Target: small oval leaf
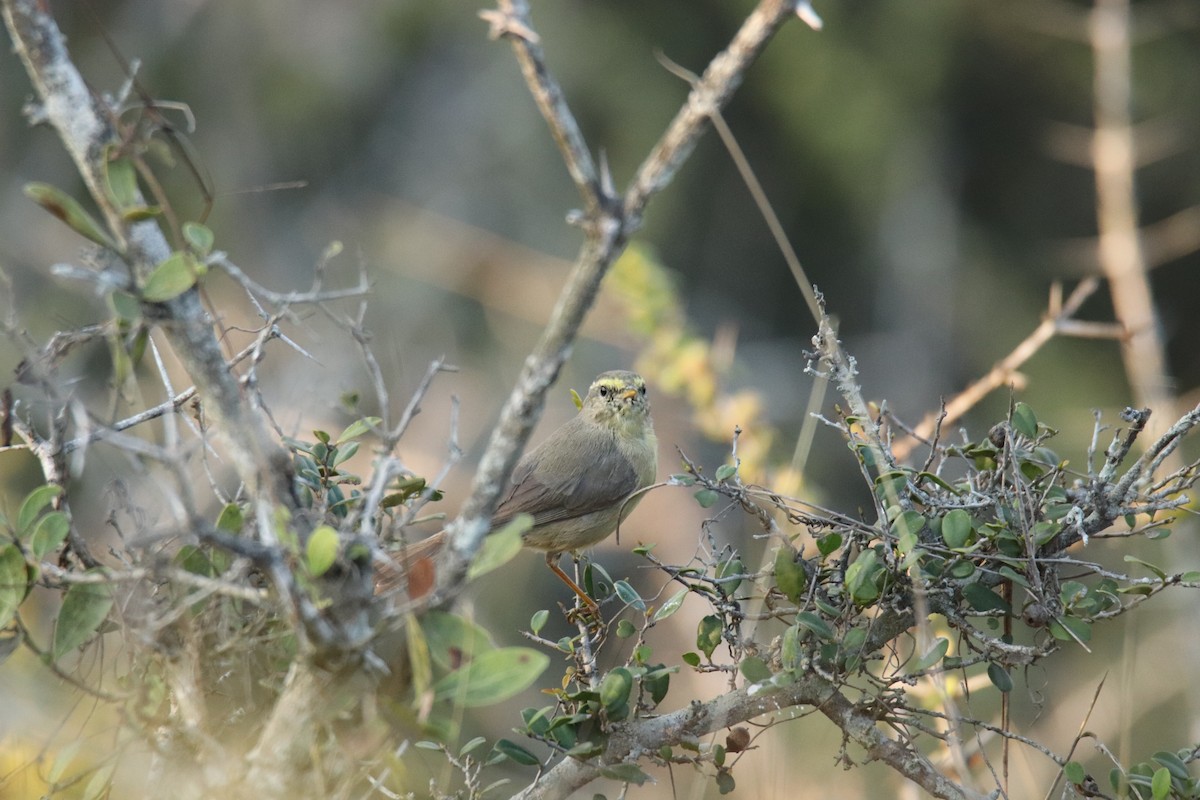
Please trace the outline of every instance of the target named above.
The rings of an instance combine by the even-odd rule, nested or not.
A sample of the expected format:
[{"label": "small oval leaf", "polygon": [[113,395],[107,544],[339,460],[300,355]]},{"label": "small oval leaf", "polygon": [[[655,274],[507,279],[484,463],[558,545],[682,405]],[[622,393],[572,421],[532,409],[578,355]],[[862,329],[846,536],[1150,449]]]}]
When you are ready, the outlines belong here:
[{"label": "small oval leaf", "polygon": [[682,605],[688,593],[688,589],[681,589],[664,603],[661,607],[656,610],[652,616],[651,621],[655,623],[659,622],[668,618],[676,612]]},{"label": "small oval leaf", "polygon": [[19,510],[17,518],[16,531],[18,538],[23,538],[32,533],[32,527],[38,516],[62,491],[62,487],[50,484],[44,484],[34,489],[25,497]]},{"label": "small oval leaf", "polygon": [[314,530],[306,543],[305,556],[306,566],[310,574],[315,577],[319,577],[325,574],[333,565],[337,559],[339,548],[339,539],[336,530],[327,525],[321,525]]},{"label": "small oval leaf", "polygon": [[187,291],[196,283],[198,274],[194,259],[191,254],[176,250],[154,269],[147,278],[142,288],[142,298],[149,302],[165,302],[175,298]]},{"label": "small oval leaf", "polygon": [[[57,661],[64,655],[83,645],[92,635],[107,616],[113,604],[112,588],[106,584],[74,584],[67,591],[55,623],[52,651],[52,660]],[[84,574],[97,574],[94,570]]]}]

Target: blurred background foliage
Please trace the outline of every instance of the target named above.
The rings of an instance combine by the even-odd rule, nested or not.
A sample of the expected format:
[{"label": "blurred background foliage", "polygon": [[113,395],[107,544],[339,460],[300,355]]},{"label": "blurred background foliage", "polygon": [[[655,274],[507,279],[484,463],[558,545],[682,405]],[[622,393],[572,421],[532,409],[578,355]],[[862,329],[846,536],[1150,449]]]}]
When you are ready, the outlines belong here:
[{"label": "blurred background foliage", "polygon": [[[462,372],[438,381],[406,443],[413,470],[432,475],[445,459],[451,392],[463,399],[459,442],[476,457],[522,360],[547,317],[581,237],[563,219],[577,199],[507,46],[488,42],[474,3],[183,0],[52,3],[80,68],[97,91],[116,92],[126,71],[99,31],[105,30],[153,98],[186,104],[197,121],[186,148],[216,191],[210,225],[222,250],[259,282],[277,290],[303,288],[331,239],[348,245],[335,270],[349,285],[360,262],[376,282],[367,323],[394,394],[403,401],[432,358],[445,354]],[[1038,323],[1052,282],[1094,274],[1095,191],[1087,161],[1092,92],[1085,4],[1060,2],[817,0],[823,33],[793,23],[772,43],[725,115],[813,280],[821,289],[861,370],[865,391],[911,423],[989,368]],[[573,413],[566,386],[583,390],[595,372],[637,363],[651,378],[665,477],[676,445],[710,466],[726,458],[734,424],[747,428],[741,452],[790,489],[848,511],[868,501],[854,462],[837,436],[821,430],[802,477],[786,472],[812,387],[802,356],[815,324],[722,144],[710,133],[669,189],[654,200],[636,245],[611,278],[548,408],[545,429]],[[533,4],[546,53],[591,144],[603,151],[621,187],[685,97],[686,85],[659,65],[657,52],[697,72],[728,39],[753,4],[740,0],[556,0]],[[1134,107],[1145,162],[1137,185],[1143,224],[1171,222],[1152,243],[1153,282],[1176,389],[1194,405],[1200,380],[1196,332],[1200,277],[1200,145],[1200,7],[1191,2],[1135,2]],[[20,111],[31,90],[17,60],[6,53],[0,61],[0,267],[11,277],[21,322],[35,338],[105,316],[102,300],[49,276],[49,264],[78,261],[82,242],[21,194],[24,183],[44,180],[84,197],[57,139],[46,129],[28,129]],[[1021,397],[1064,434],[1059,453],[1082,460],[1097,408],[1110,420],[1130,399],[1114,341],[1056,339],[1027,364]],[[278,351],[261,380],[286,433],[335,428],[353,418],[339,408],[343,392],[370,393],[351,344],[315,313],[290,331],[316,362]],[[815,719],[762,738],[758,796],[903,797],[879,769],[835,770],[835,746],[804,738],[829,728]],[[1105,654],[1060,660],[1061,674],[1039,673],[1016,704],[1027,733],[1058,749],[1073,735],[1097,675],[1120,655],[1120,641]],[[1160,679],[1148,685],[1127,671],[1117,692],[1135,701],[1139,757],[1198,737],[1175,704],[1170,658],[1154,659]],[[683,491],[652,494],[636,515],[629,540],[671,539],[657,555],[687,559],[703,514]],[[202,195],[178,154],[163,178],[185,219],[201,213]],[[1153,658],[1195,625],[1163,622],[1124,642]],[[97,347],[70,363],[82,393],[107,380],[107,354]],[[229,327],[253,318],[234,288],[214,278],[207,288]],[[32,461],[0,460],[7,504],[36,484]],[[539,606],[492,611],[500,586],[483,582],[479,605],[510,631]],[[74,501],[113,492],[100,447]],[[1006,412],[1010,397],[998,391],[965,422],[975,436]],[[451,475],[445,507],[452,514],[471,474],[470,458]],[[613,575],[636,564],[624,540],[601,551]],[[1082,310],[1085,319],[1112,318],[1102,290]],[[11,375],[20,353],[0,341],[0,373]],[[1060,698],[1062,716],[1033,710],[1038,694]],[[1045,766],[1020,756],[1014,770],[1044,780]],[[800,778],[778,754],[807,750]],[[735,520],[722,535],[756,550]],[[519,559],[513,569],[534,571],[536,559]]]}]

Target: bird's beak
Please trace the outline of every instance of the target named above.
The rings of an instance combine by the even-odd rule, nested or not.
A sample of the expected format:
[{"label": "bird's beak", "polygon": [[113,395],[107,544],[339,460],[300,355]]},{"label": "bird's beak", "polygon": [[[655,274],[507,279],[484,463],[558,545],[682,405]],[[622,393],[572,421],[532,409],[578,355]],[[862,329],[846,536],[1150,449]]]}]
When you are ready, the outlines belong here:
[{"label": "bird's beak", "polygon": [[630,389],[619,396],[623,400],[630,400],[637,396],[637,389]]}]

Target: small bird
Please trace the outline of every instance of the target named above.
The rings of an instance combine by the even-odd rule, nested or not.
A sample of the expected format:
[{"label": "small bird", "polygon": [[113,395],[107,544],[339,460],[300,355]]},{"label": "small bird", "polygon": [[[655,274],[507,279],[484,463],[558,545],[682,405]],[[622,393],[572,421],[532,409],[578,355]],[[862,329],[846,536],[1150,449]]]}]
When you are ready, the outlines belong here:
[{"label": "small bird", "polygon": [[[490,522],[494,531],[521,513],[530,514],[534,525],[522,535],[524,546],[545,551],[547,565],[594,612],[598,605],[556,564],[560,554],[588,548],[609,536],[640,500],[639,491],[654,482],[657,468],[657,441],[654,433],[645,381],[634,372],[617,370],[601,373],[592,383],[578,413],[520,459],[513,472],[509,488]],[[411,566],[421,559],[428,559],[440,548],[443,532],[410,546],[403,560]],[[410,595],[420,596],[423,592],[414,592],[412,575],[408,579]]]}]

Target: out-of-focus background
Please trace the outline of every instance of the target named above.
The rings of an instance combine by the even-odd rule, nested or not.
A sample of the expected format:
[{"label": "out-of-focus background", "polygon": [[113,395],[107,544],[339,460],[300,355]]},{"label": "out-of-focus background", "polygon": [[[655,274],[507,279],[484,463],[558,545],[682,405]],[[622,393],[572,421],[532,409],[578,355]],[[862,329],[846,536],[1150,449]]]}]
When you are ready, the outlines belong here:
[{"label": "out-of-focus background", "polygon": [[[457,436],[468,457],[449,476],[444,510],[452,515],[509,387],[549,313],[581,237],[564,219],[578,199],[506,44],[489,42],[474,3],[183,0],[53,3],[77,62],[96,91],[117,92],[135,58],[140,82],[181,128],[186,118],[166,101],[185,104],[197,121],[186,148],[216,190],[210,224],[220,248],[260,283],[277,290],[304,289],[331,240],[346,246],[329,270],[331,282],[352,283],[361,263],[374,283],[366,325],[399,408],[434,358],[443,355],[461,371],[437,379],[404,446],[412,469],[434,475],[445,461],[452,394],[462,402]],[[816,0],[825,31],[789,24],[750,72],[726,117],[859,366],[866,393],[912,423],[1007,354],[1041,319],[1052,283],[1095,274],[1096,198],[1088,162],[1093,93],[1086,3]],[[679,359],[651,387],[664,476],[675,470],[675,447],[714,467],[727,457],[733,424],[757,426],[765,463],[789,464],[813,386],[803,368],[814,321],[727,152],[710,132],[670,188],[652,200],[636,256],[666,270],[666,291],[699,356]],[[731,36],[753,4],[734,0],[557,0],[533,4],[534,19],[548,58],[591,145],[605,155],[619,187],[629,179],[687,93],[657,55],[699,72]],[[1133,111],[1144,161],[1136,183],[1141,220],[1156,227],[1152,280],[1174,388],[1193,406],[1200,377],[1196,330],[1200,292],[1200,13],[1191,2],[1134,2]],[[1092,727],[1115,748],[1125,731],[1135,759],[1197,739],[1194,700],[1180,701],[1194,667],[1171,656],[1196,627],[1179,602],[1160,597],[1126,629],[1106,631],[1090,656],[1077,651],[1023,677],[1014,696],[1013,727],[1061,752],[1070,743],[1101,673],[1111,673]],[[20,322],[36,338],[105,316],[102,298],[50,276],[50,264],[79,262],[82,242],[21,194],[27,181],[47,181],[83,197],[75,172],[50,131],[26,126],[20,111],[31,89],[8,48],[0,61],[0,267],[10,276]],[[1113,340],[1058,338],[1026,364],[1020,397],[1058,429],[1058,453],[1082,464],[1097,408],[1109,422],[1132,399]],[[760,740],[737,773],[743,796],[876,798],[917,796],[880,766],[842,771],[833,728],[817,718],[785,724]],[[281,427],[297,435],[346,425],[341,395],[357,390],[372,411],[366,372],[349,340],[317,313],[288,330],[314,360],[276,349],[261,381]],[[639,316],[642,273],[633,268],[616,287],[610,282],[547,408],[543,430],[573,414],[567,387],[583,392],[594,373],[646,360],[662,318]],[[706,515],[684,490],[659,490],[646,499],[619,544],[609,541],[595,555],[614,574],[631,574],[648,596],[661,588],[661,578],[639,571],[629,543],[655,540],[668,560],[690,556]],[[537,558],[522,557],[474,591],[479,616],[494,629],[512,631],[561,596]],[[820,428],[796,492],[854,514],[869,502],[855,463],[836,433]],[[705,362],[718,367],[722,405],[706,419],[727,441],[702,437],[685,389],[710,377]],[[1014,797],[1041,795],[1052,772],[1043,758],[1018,749],[1013,756]],[[197,215],[204,202],[179,153],[166,182],[183,215]],[[251,309],[216,275],[207,288],[230,326],[252,325]],[[36,482],[33,464],[0,459],[4,503],[10,505]],[[77,500],[115,492],[99,448],[74,491]],[[963,424],[976,438],[1006,412],[1009,392],[990,395]],[[0,720],[8,728],[30,724],[53,687],[39,686]],[[109,369],[106,351],[98,347],[73,362],[83,392]],[[715,528],[717,538],[758,553],[752,527],[733,517]],[[1149,552],[1197,564],[1196,530],[1180,528],[1170,548]],[[1084,319],[1112,319],[1103,288],[1081,310]],[[716,789],[676,773],[682,796],[716,796]],[[505,734],[509,707],[477,721],[492,736]],[[666,773],[636,796],[673,797]],[[0,341],[0,374],[11,375],[18,351]],[[695,621],[683,613],[674,646],[684,648]],[[1119,563],[1124,551],[1111,544],[1095,556]],[[98,518],[91,533],[111,534]]]}]

